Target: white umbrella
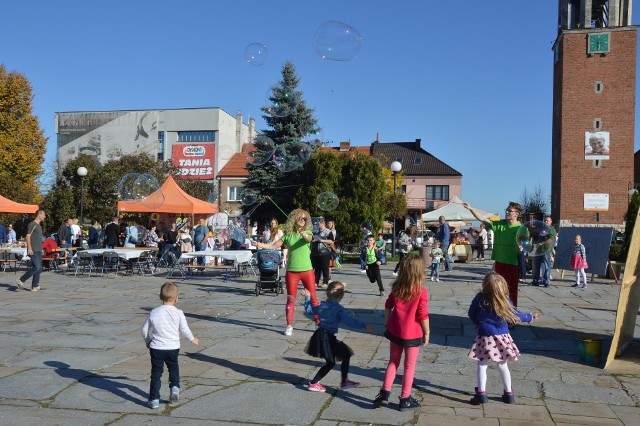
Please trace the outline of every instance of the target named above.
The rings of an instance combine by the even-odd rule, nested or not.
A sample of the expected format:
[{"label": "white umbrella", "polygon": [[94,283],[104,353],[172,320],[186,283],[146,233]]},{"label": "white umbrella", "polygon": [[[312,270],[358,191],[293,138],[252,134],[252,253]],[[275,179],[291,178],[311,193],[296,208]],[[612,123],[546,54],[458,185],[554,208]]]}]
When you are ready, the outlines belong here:
[{"label": "white umbrella", "polygon": [[[421,217],[423,222],[437,222],[440,216],[444,216],[447,222],[454,221],[475,221],[477,220],[469,210],[462,205],[462,200],[455,195],[445,206],[424,214]],[[494,214],[493,212],[477,209],[476,210],[477,212],[487,218],[487,219]]]}]

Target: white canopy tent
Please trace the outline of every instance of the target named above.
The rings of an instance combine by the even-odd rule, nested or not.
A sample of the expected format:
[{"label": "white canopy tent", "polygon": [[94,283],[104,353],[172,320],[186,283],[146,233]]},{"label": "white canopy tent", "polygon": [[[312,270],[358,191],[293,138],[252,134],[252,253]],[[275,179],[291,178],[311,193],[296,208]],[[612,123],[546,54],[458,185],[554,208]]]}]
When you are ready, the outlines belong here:
[{"label": "white canopy tent", "polygon": [[[424,213],[421,217],[422,221],[426,223],[431,222],[438,222],[440,216],[444,216],[447,222],[456,221],[475,221],[477,220],[470,211],[465,208],[462,204],[462,200],[455,195],[449,202],[449,203],[442,207],[427,213]],[[488,218],[495,214],[492,212],[479,209],[476,209],[480,214]]]}]

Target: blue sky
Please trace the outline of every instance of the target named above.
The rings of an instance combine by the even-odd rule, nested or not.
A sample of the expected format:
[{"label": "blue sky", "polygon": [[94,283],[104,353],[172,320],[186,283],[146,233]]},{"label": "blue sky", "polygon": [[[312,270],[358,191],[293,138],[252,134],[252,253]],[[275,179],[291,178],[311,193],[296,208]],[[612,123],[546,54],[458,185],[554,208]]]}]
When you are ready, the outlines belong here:
[{"label": "blue sky", "polygon": [[[35,112],[49,140],[45,168],[50,171],[55,155],[54,113],[58,111],[157,109],[219,106],[233,115],[239,112],[256,118],[258,130],[265,127],[259,113],[268,88],[279,80],[281,67],[287,59],[295,64],[305,98],[323,129],[324,137],[335,144],[349,139],[353,145],[369,145],[379,132],[381,142],[422,140],[422,147],[463,174],[462,199],[484,210],[501,211],[510,200],[518,200],[525,186],[531,190],[540,185],[550,196],[553,55],[551,48],[557,34],[557,0],[513,1],[397,1],[284,1],[116,0],[105,2],[35,0],[5,2],[0,33],[0,60],[8,70],[24,74],[33,86]],[[344,62],[324,61],[313,50],[313,36],[319,25],[328,20],[338,20],[355,27],[363,36],[362,50],[352,60]],[[243,50],[251,42],[263,42],[269,50],[265,65],[255,68],[244,62]]]}]

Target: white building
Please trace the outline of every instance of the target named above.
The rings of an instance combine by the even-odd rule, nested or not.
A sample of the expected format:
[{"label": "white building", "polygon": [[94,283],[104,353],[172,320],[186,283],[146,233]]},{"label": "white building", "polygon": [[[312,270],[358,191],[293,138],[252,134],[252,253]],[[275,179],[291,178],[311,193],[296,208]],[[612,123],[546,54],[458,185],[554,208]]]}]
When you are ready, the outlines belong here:
[{"label": "white building", "polygon": [[240,152],[242,146],[252,140],[255,135],[255,122],[253,118],[245,125],[242,115],[232,116],[219,107],[157,110],[66,112],[58,112],[55,116],[55,129],[57,136],[57,160],[60,165],[76,158],[81,154],[87,154],[95,157],[103,164],[108,161],[127,154],[147,153],[161,160],[172,160],[173,164],[181,168],[185,178],[200,179],[213,179],[235,153]]}]

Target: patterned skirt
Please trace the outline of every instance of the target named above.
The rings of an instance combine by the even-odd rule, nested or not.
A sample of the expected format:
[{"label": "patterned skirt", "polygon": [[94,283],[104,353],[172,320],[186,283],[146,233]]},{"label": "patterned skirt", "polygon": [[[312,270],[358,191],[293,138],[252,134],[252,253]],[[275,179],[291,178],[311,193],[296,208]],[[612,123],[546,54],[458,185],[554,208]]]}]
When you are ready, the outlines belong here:
[{"label": "patterned skirt", "polygon": [[326,329],[319,327],[313,334],[307,344],[304,352],[311,356],[325,359],[331,362],[340,362],[345,358],[350,358],[354,353],[350,347],[341,341],[338,341],[334,333],[329,333]]},{"label": "patterned skirt", "polygon": [[476,336],[472,346],[468,354],[468,357],[477,361],[493,361],[497,362],[517,360],[520,353],[510,334],[506,334],[490,336]]}]

